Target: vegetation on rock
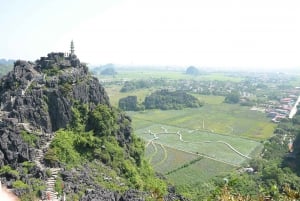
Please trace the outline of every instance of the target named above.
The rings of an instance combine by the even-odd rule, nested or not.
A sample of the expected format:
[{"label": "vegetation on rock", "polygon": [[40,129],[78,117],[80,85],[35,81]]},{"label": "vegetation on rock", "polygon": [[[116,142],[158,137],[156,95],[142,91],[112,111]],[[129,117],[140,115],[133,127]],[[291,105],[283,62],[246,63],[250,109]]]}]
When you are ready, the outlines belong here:
[{"label": "vegetation on rock", "polygon": [[[43,57],[35,62],[16,61],[13,70],[1,79],[0,84],[1,115],[0,134],[1,139],[0,152],[0,173],[1,179],[10,188],[14,188],[16,194],[23,200],[35,200],[49,195],[45,193],[57,191],[61,196],[63,191],[69,200],[77,200],[92,196],[106,196],[115,198],[116,194],[121,200],[131,200],[129,195],[140,196],[145,193],[144,198],[161,198],[167,193],[167,182],[156,177],[154,172],[144,158],[144,142],[133,134],[131,128],[131,119],[120,111],[110,106],[109,100],[104,89],[96,78],[91,77],[85,65],[81,63],[73,53],[66,57],[64,53],[50,53],[47,57]],[[102,191],[90,191],[86,189],[102,189]],[[94,168],[96,164],[99,171],[94,172]],[[51,186],[55,180],[55,186]]]},{"label": "vegetation on rock", "polygon": [[[121,117],[118,111],[105,105],[99,105],[93,110],[87,113],[79,104],[78,107],[72,109],[73,113],[73,122],[68,128],[57,131],[54,139],[52,142],[47,154],[51,158],[47,158],[48,163],[54,164],[58,162],[64,164],[70,169],[78,166],[83,163],[89,163],[95,160],[99,160],[113,171],[119,177],[123,178],[127,187],[119,186],[116,190],[122,190],[132,188],[136,188],[145,191],[156,192],[162,195],[166,194],[166,183],[163,181],[155,177],[154,172],[143,158],[144,148],[143,142],[133,135],[128,139],[128,143],[124,146],[123,142],[117,140],[117,134],[122,126],[128,126],[116,122]],[[94,173],[94,179],[101,177],[101,172],[98,175]]]},{"label": "vegetation on rock", "polygon": [[187,107],[195,108],[200,107],[203,105],[198,99],[193,96],[182,91],[176,91],[172,92],[167,90],[160,90],[162,91],[157,91],[146,97],[144,103],[145,109],[160,109],[164,110],[175,109],[181,109]]}]

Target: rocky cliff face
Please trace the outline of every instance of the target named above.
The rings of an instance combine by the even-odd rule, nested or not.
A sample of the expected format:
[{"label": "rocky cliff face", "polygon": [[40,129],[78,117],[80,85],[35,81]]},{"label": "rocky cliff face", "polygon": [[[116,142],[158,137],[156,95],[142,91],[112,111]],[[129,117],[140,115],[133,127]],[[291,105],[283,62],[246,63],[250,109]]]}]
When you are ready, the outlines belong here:
[{"label": "rocky cliff face", "polygon": [[[46,57],[42,57],[35,62],[30,62],[19,60],[15,62],[13,70],[0,79],[0,181],[13,191],[19,196],[25,195],[29,195],[32,190],[39,193],[39,200],[63,200],[62,194],[58,196],[56,187],[58,175],[63,180],[65,187],[64,193],[71,195],[81,192],[82,196],[79,200],[85,201],[92,200],[114,200],[118,201],[141,200],[145,200],[146,192],[142,192],[135,190],[128,190],[123,193],[119,193],[104,188],[99,185],[92,176],[95,172],[87,163],[83,168],[68,170],[61,164],[54,164],[55,167],[47,165],[44,160],[46,153],[49,155],[49,147],[54,138],[55,133],[58,129],[67,127],[74,119],[72,109],[74,105],[86,105],[91,112],[99,103],[110,107],[109,99],[103,87],[100,85],[98,80],[90,75],[85,64],[80,63],[79,59],[73,54],[66,56],[62,53],[51,53]],[[131,122],[130,118],[125,115],[120,113],[117,119],[117,124],[121,125],[113,136],[117,139],[118,146],[123,147],[125,155],[129,155],[130,143],[133,143],[130,126],[127,122]],[[183,200],[185,199],[177,195],[172,189],[164,200]],[[22,200],[32,200],[32,197],[26,197]],[[134,160],[139,160],[141,156],[136,156]],[[109,178],[103,173],[101,173],[105,179]],[[32,185],[32,189],[27,187]],[[122,186],[123,184],[117,181]]]},{"label": "rocky cliff face", "polygon": [[100,103],[109,105],[109,98],[97,79],[89,75],[87,67],[79,62],[75,55],[65,57],[63,53],[50,53],[47,57],[43,57],[34,63],[19,60],[15,62],[13,70],[1,79],[0,84],[1,123],[0,132],[1,139],[0,148],[0,165],[8,164],[13,165],[33,158],[33,154],[27,144],[22,141],[20,133],[23,129],[39,133],[52,133],[60,128],[64,128],[72,119],[71,107],[75,100],[84,104],[88,104],[91,108]]},{"label": "rocky cliff face", "polygon": [[[50,53],[47,57],[43,57],[35,62],[28,62],[19,60],[15,62],[13,70],[0,79],[0,157],[1,181],[10,188],[16,187],[13,184],[16,180],[25,181],[26,184],[34,186],[32,178],[40,178],[44,181],[47,188],[40,196],[44,199],[49,199],[57,200],[55,195],[54,188],[55,177],[60,169],[45,166],[43,157],[49,146],[56,130],[66,127],[72,119],[72,113],[71,109],[74,103],[81,104],[87,104],[91,109],[98,104],[104,104],[109,105],[109,98],[97,79],[89,75],[87,67],[78,60],[74,53],[67,57],[62,53]],[[34,166],[29,172],[24,172],[24,165],[27,162],[33,162]],[[20,196],[27,190],[19,190],[14,192]],[[49,171],[52,176],[45,174]]]}]

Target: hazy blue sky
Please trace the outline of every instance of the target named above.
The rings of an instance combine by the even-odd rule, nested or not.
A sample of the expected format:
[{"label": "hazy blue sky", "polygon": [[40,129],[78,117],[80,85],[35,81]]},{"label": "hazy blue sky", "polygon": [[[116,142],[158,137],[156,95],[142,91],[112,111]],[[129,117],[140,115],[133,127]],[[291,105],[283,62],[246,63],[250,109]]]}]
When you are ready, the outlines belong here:
[{"label": "hazy blue sky", "polygon": [[201,67],[209,67],[276,68],[285,68],[300,67],[300,0],[294,0],[141,0],[43,0],[0,0],[0,24],[1,28],[0,37],[0,58],[6,58],[34,60],[53,51],[65,52],[69,50],[70,40],[74,40],[76,53],[81,60],[93,64],[115,63],[119,64],[178,65],[195,65]]}]

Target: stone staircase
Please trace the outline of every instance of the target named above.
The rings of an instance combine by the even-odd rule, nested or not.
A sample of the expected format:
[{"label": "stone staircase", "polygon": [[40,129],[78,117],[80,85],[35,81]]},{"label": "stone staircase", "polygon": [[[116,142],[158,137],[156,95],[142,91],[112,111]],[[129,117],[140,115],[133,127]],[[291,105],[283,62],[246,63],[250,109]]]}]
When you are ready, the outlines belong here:
[{"label": "stone staircase", "polygon": [[[40,141],[40,145],[39,148],[35,148],[34,150],[35,154],[33,161],[39,169],[43,171],[48,170],[50,171],[51,175],[47,180],[46,183],[46,189],[44,193],[45,197],[39,200],[40,201],[60,201],[65,200],[60,197],[56,191],[55,193],[55,183],[59,173],[61,170],[61,168],[53,168],[47,167],[44,163],[44,157],[54,137],[54,135],[49,133],[43,133],[42,130],[40,132],[36,132],[36,135],[43,136],[45,137]],[[17,125],[21,127],[28,132],[32,134],[33,130],[29,123],[17,123]],[[3,118],[7,118],[8,114],[8,112],[0,110],[0,121],[1,123]]]},{"label": "stone staircase", "polygon": [[56,179],[58,175],[58,173],[62,170],[59,168],[52,168],[48,169],[51,171],[51,177],[48,178],[46,182],[47,189],[46,190],[46,196],[47,200],[49,197],[51,201],[60,201],[61,199],[62,198],[58,198],[58,194],[59,193],[55,192],[55,185]]},{"label": "stone staircase", "polygon": [[61,168],[48,168],[44,163],[44,156],[50,145],[52,140],[54,137],[54,135],[49,134],[45,133],[47,140],[43,141],[41,141],[42,146],[38,149],[35,150],[35,157],[34,161],[37,167],[41,169],[42,170],[46,170],[46,169],[50,171],[51,175],[47,180],[46,183],[45,197],[40,200],[41,201],[61,201],[61,198],[59,197],[57,192],[55,192],[55,183],[59,173],[61,170]]}]

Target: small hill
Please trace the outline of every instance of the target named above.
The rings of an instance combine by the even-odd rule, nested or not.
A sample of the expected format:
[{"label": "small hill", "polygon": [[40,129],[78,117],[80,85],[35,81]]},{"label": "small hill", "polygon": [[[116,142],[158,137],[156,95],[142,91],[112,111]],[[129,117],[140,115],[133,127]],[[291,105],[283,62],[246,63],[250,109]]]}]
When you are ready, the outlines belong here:
[{"label": "small hill", "polygon": [[191,75],[195,75],[193,76],[198,75],[200,74],[199,68],[198,70],[197,68],[193,66],[189,66],[186,70],[186,74]]},{"label": "small hill", "polygon": [[108,64],[98,67],[93,68],[91,71],[93,74],[98,75],[106,75],[113,76],[117,74],[116,70],[115,69],[115,65],[110,63],[111,64]]},{"label": "small hill", "polygon": [[101,71],[101,75],[112,75],[112,76],[117,74],[117,73],[114,68],[105,68],[105,69]]},{"label": "small hill", "polygon": [[146,97],[144,103],[145,109],[160,109],[164,110],[173,109],[181,109],[187,107],[194,108],[201,107],[203,104],[198,99],[193,96],[182,91],[176,91],[160,90],[162,91],[157,91]]}]

